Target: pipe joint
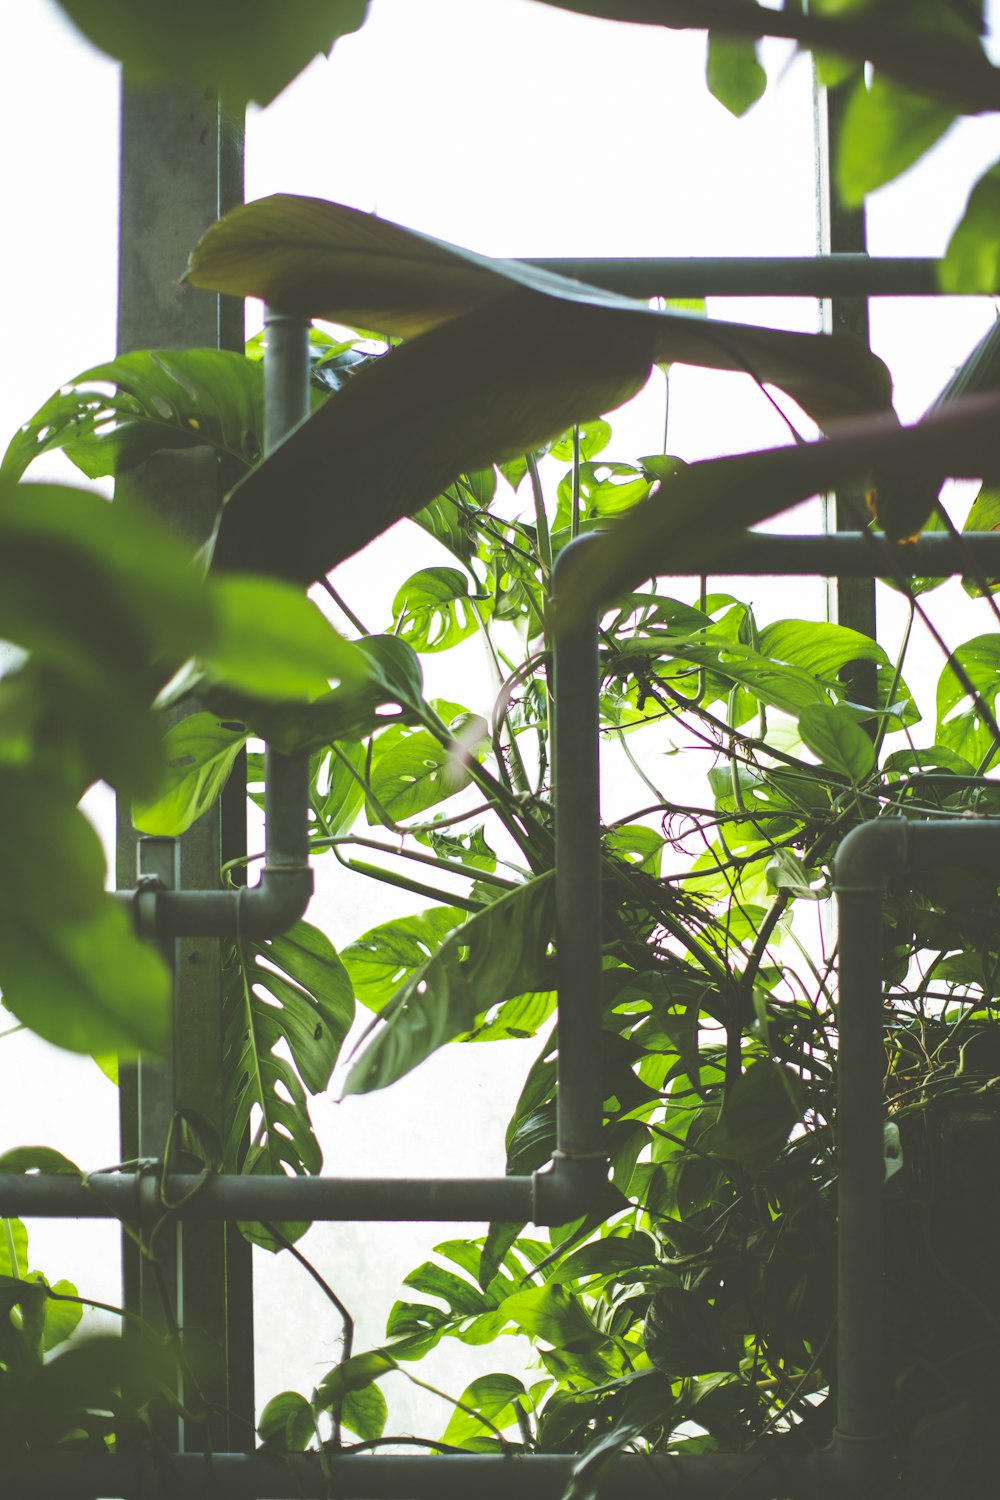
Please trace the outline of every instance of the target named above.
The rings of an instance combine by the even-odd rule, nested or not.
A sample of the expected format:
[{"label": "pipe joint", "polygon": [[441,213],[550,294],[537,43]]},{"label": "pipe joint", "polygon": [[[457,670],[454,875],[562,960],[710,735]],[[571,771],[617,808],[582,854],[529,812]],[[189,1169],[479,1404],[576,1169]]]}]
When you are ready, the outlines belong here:
[{"label": "pipe joint", "polygon": [[907,819],[894,818],[868,821],[852,829],[841,842],[834,860],[834,889],[839,894],[879,894],[883,892],[891,875],[907,867],[909,856],[909,834],[912,826]]},{"label": "pipe joint", "polygon": [[551,1167],[532,1176],[532,1222],[539,1225],[561,1225],[594,1213],[606,1216],[625,1207],[627,1202],[609,1180],[609,1160],[603,1155],[571,1156],[555,1151]]},{"label": "pipe joint", "polygon": [[887,1500],[895,1491],[899,1474],[899,1468],[889,1435],[856,1436],[836,1429],[830,1445],[817,1455],[820,1478],[819,1500],[841,1500],[849,1494],[853,1500]]}]

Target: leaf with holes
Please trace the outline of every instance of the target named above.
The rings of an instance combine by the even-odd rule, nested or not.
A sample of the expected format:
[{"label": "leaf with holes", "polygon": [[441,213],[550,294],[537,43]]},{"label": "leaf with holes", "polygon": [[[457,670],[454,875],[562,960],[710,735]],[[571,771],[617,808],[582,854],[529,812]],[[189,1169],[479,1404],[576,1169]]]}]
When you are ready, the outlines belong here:
[{"label": "leaf with holes", "polygon": [[136,351],[82,373],[53,395],[16,434],[3,457],[2,472],[18,479],[35,458],[59,449],[89,478],[125,473],[159,450],[209,446],[244,472],[257,462],[262,452],[263,412],[263,376],[261,366],[234,352],[198,350]]},{"label": "leaf with holes", "polygon": [[510,997],[545,988],[545,954],[553,933],[554,895],[551,878],[545,874],[504,895],[449,934],[434,954],[408,976],[383,1011],[385,1023],[350,1071],[345,1093],[366,1092],[383,1087],[404,1075],[446,1042],[473,1028],[477,1016]]},{"label": "leaf with holes", "polygon": [[438,951],[447,936],[466,916],[459,908],[436,907],[427,911],[385,923],[365,933],[342,950],[341,958],[350,977],[356,998],[372,1011],[379,1013],[400,987]]},{"label": "leaf with holes", "polygon": [[393,602],[393,632],[418,652],[429,653],[448,649],[475,633],[478,627],[477,615],[484,619],[490,611],[491,600],[470,596],[467,575],[452,567],[433,567],[418,571],[399,589]]},{"label": "leaf with holes", "polygon": [[[225,1076],[227,1080],[224,1107],[226,1169],[265,1175],[310,1175],[320,1171],[323,1155],[311,1129],[306,1095],[325,1090],[355,1010],[349,977],[327,937],[303,921],[282,937],[245,944],[246,983],[235,957],[227,969],[225,989]],[[254,1241],[275,1249],[274,1239],[258,1226],[248,1231]],[[285,1235],[294,1239],[296,1226],[284,1226]],[[251,1143],[243,1157],[248,1131]]]},{"label": "leaf with holes", "polygon": [[[372,793],[386,813],[395,821],[417,814],[449,798],[470,784],[469,757],[480,753],[489,731],[485,720],[456,705],[436,700],[434,706],[448,724],[455,741],[454,746],[442,745],[437,737],[424,728],[401,724],[388,727],[374,740],[370,782]],[[367,811],[370,823],[384,821],[373,806]]]}]

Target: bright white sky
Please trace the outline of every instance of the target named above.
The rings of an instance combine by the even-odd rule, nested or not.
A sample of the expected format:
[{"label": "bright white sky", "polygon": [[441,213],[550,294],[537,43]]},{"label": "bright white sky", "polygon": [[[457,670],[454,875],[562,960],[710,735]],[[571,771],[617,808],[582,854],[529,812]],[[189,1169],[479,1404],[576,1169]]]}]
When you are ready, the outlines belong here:
[{"label": "bright white sky", "polygon": [[[524,0],[374,0],[369,25],[315,65],[265,113],[254,112],[248,126],[247,196],[290,190],[339,200],[489,253],[535,255],[811,254],[815,248],[812,108],[809,66],[779,43],[765,49],[773,87],[746,121],[734,121],[703,87],[704,39],[574,17]],[[6,353],[0,378],[0,436],[5,440],[64,380],[114,353],[117,202],[117,73],[73,35],[49,0],[34,0],[0,12],[0,48],[9,62],[0,106],[7,233],[3,247]],[[333,1173],[502,1171],[502,1125],[516,1091],[514,1056],[484,1048],[479,1078],[433,1062],[346,1127],[326,1100],[313,1109]],[[6,1113],[2,1144],[50,1143],[91,1169],[115,1160],[115,1096],[91,1064],[21,1035],[5,1042],[0,1058]],[[977,174],[1000,153],[997,122],[973,120],[955,130],[928,161],[870,204],[870,246],[874,254],[940,254]],[[993,311],[987,302],[884,302],[873,307],[873,340],[894,371],[903,416],[917,416],[985,327]],[[400,1278],[450,1227],[390,1231],[331,1226],[313,1229],[304,1247],[362,1319],[359,1344],[378,1339]],[[299,1274],[268,1261],[259,1283],[260,1395],[309,1386],[337,1355],[336,1321]],[[671,408],[672,450],[690,458],[784,441],[786,434],[758,393],[743,379],[675,372]],[[109,1226],[82,1224],[72,1232],[40,1222],[31,1227],[35,1265],[109,1301],[118,1298],[116,1237]],[[404,562],[398,543],[341,571],[339,584],[362,614],[383,627],[394,588],[433,553],[418,556],[408,527]],[[340,941],[406,907],[371,891],[339,892],[335,909],[324,863],[318,919]],[[663,386],[656,376],[647,394],[616,419],[611,457],[629,459],[659,447]],[[814,329],[813,304],[720,305],[718,313]],[[448,1363],[435,1375],[455,1391],[478,1370],[498,1367],[493,1351],[474,1369],[463,1349],[461,1373]],[[448,1419],[440,1404],[418,1424],[434,1436]],[[444,1093],[454,1113],[435,1125],[429,1100]],[[455,697],[450,657],[436,664],[438,683]]]}]

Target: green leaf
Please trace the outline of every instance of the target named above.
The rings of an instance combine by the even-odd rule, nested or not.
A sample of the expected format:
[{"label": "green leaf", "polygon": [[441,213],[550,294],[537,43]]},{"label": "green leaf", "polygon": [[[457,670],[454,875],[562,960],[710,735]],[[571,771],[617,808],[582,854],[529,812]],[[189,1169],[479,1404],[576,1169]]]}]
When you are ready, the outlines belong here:
[{"label": "green leaf", "polygon": [[[610,424],[601,417],[592,421],[579,424],[579,450],[581,460],[585,461],[593,459],[606,448],[612,437],[612,429]],[[561,461],[572,461],[574,454],[574,430],[571,430],[552,444],[549,450],[551,456]]]},{"label": "green leaf", "polygon": [[135,828],[145,834],[176,837],[186,831],[192,823],[214,804],[225,786],[234,763],[246,742],[247,732],[241,727],[219,721],[216,715],[197,713],[188,716],[168,730],[164,738],[164,752],[167,770],[164,784],[156,800],[133,803],[132,817]]},{"label": "green leaf", "polygon": [[315,1420],[310,1402],[302,1395],[293,1391],[284,1391],[269,1400],[262,1411],[257,1430],[263,1444],[270,1450],[284,1453],[304,1451],[317,1437]]},{"label": "green leaf", "polygon": [[4,831],[5,857],[0,863],[0,908],[8,919],[21,916],[31,923],[42,914],[55,923],[72,923],[96,915],[104,905],[105,858],[100,839],[89,821],[48,783],[29,773],[0,771],[0,826]]},{"label": "green leaf", "polygon": [[666,841],[662,834],[651,828],[640,824],[629,824],[616,826],[604,836],[603,842],[609,852],[622,858],[628,864],[658,878],[660,874],[663,849]]},{"label": "green leaf", "polygon": [[209,350],[135,351],[82,373],[54,394],[16,434],[3,458],[2,473],[19,479],[31,462],[41,454],[60,449],[89,478],[121,474],[141,463],[155,451],[208,445],[244,472],[259,459],[262,449],[263,415],[263,376],[261,367],[237,353]]},{"label": "green leaf", "polygon": [[[47,1353],[70,1338],[79,1326],[82,1319],[83,1310],[82,1303],[75,1301],[57,1301],[47,1297],[45,1303],[41,1345],[43,1353]],[[63,1297],[78,1297],[78,1291],[76,1285],[64,1279],[52,1284],[51,1291]]]},{"label": "green leaf", "polygon": [[341,958],[348,973],[357,999],[376,1014],[382,1010],[402,983],[407,982],[438,951],[448,935],[466,916],[459,908],[437,907],[413,916],[393,920],[368,931],[341,951]]},{"label": "green leaf", "polygon": [[845,203],[852,206],[861,203],[867,194],[898,176],[922,156],[944,133],[955,120],[955,111],[935,98],[905,89],[876,73],[869,89],[862,77],[855,85],[843,119],[836,164],[838,190]]},{"label": "green leaf", "polygon": [[447,566],[419,570],[398,590],[393,603],[393,634],[405,641],[417,652],[429,653],[449,649],[477,631],[477,614],[484,617],[489,613],[489,599],[473,599],[469,596],[467,575]]},{"label": "green leaf", "polygon": [[396,1360],[387,1350],[377,1349],[358,1354],[332,1368],[321,1381],[316,1393],[316,1410],[330,1410],[349,1393],[361,1390],[385,1374],[397,1368]]},{"label": "green leaf", "polygon": [[349,1391],[345,1394],[340,1413],[342,1424],[358,1435],[362,1440],[373,1441],[381,1437],[384,1431],[388,1413],[386,1400],[378,1386],[371,1384],[356,1390]]},{"label": "green leaf", "polygon": [[229,5],[207,8],[196,0],[175,0],[166,10],[153,0],[59,0],[59,4],[90,41],[119,61],[135,80],[173,80],[223,94],[229,109],[239,114],[250,99],[267,106],[318,54],[328,54],[338,37],[357,30],[367,17],[367,0],[286,0],[278,10],[270,0],[240,0],[238,32],[234,32],[234,16]]},{"label": "green leaf", "polygon": [[[462,710],[452,717],[451,728],[464,753],[445,745],[426,729],[408,725],[393,725],[382,732],[374,742],[370,779],[371,791],[394,821],[415,815],[449,798],[470,784],[471,778],[467,756],[477,750],[488,735],[486,720]],[[369,810],[369,821],[383,821],[374,811]]]},{"label": "green leaf", "polygon": [[115,1052],[128,1059],[140,1051],[163,1055],[170,1036],[171,990],[168,974],[156,951],[136,937],[130,919],[108,894],[97,911],[82,922],[57,922],[36,918],[0,922],[0,981],[6,1006],[28,1027],[60,1047],[93,1055]]},{"label": "green leaf", "polygon": [[[936,741],[978,767],[993,747],[993,737],[974,704],[970,703],[965,688],[947,663],[939,676],[937,688],[937,718]],[[963,668],[970,683],[990,707],[994,709],[1000,687],[1000,636],[982,635],[971,639],[959,646],[953,654]]]},{"label": "green leaf", "polygon": [[353,1066],[344,1089],[347,1094],[372,1091],[398,1079],[452,1038],[472,1029],[477,1016],[504,1000],[537,988],[552,931],[554,890],[548,875],[536,878],[500,898],[447,935],[439,949],[405,979],[383,1011],[385,1024]]},{"label": "green leaf", "polygon": [[331,677],[350,688],[360,686],[371,673],[359,648],[341,637],[314,603],[293,586],[272,578],[230,577],[215,579],[211,587],[215,626],[212,643],[201,659],[210,675],[240,691],[266,699],[310,698],[328,691]]},{"label": "green leaf", "polygon": [[513,1376],[501,1373],[478,1376],[464,1390],[460,1399],[463,1406],[481,1414],[487,1421],[479,1421],[467,1410],[456,1407],[441,1438],[441,1442],[458,1447],[473,1447],[478,1440],[489,1438],[495,1443],[495,1429],[503,1430],[518,1423],[517,1409],[527,1410],[530,1404],[527,1392],[522,1382]]},{"label": "green leaf", "polygon": [[[459,475],[537,448],[578,421],[587,421],[625,401],[644,384],[653,361],[666,358],[745,372],[779,385],[820,421],[889,406],[889,381],[883,366],[854,342],[711,321],[693,314],[650,310],[646,304],[515,262],[491,260],[333,203],[278,195],[237,210],[207,233],[193,255],[189,275],[193,283],[412,337],[413,341],[369,365],[307,420],[237,487],[223,515],[216,543],[215,566],[314,580],[398,519],[428,505]],[[335,452],[339,494],[365,494],[365,506],[329,506],[324,481]],[[373,443],[384,460],[372,469]]]},{"label": "green leaf", "polygon": [[[238,1169],[260,1175],[319,1173],[323,1157],[311,1127],[306,1096],[326,1089],[354,1012],[349,978],[327,937],[302,921],[281,937],[245,945],[249,1002],[238,965],[232,962],[226,975],[224,1007],[224,1074],[226,1081],[224,1104],[225,1158],[229,1172]],[[276,1243],[264,1228],[243,1228],[255,1242],[276,1249]],[[243,1158],[243,1150],[252,1112],[260,1111],[251,1147]],[[294,1239],[305,1226],[285,1225],[282,1232]]]},{"label": "green leaf", "polygon": [[211,629],[211,617],[201,581],[185,549],[155,519],[133,507],[111,505],[94,494],[58,484],[0,484],[0,635],[101,687],[101,674],[114,673],[123,683],[150,682],[150,666],[159,660],[176,664],[201,647]]},{"label": "green leaf", "polygon": [[0,1155],[0,1174],[17,1174],[52,1173],[82,1176],[81,1169],[61,1153],[51,1148],[43,1146],[31,1146],[12,1149]]},{"label": "green leaf", "polygon": [[[4,1228],[0,1235],[0,1275],[22,1280],[26,1278],[28,1270],[28,1236],[26,1228],[22,1221],[16,1218],[7,1218],[2,1221]],[[12,1259],[11,1250],[12,1245],[14,1254]]]},{"label": "green leaf", "polygon": [[869,777],[875,768],[875,754],[872,741],[843,705],[818,704],[804,709],[799,717],[799,733],[804,743],[825,766],[846,776],[855,786]]},{"label": "green leaf", "polygon": [[741,117],[761,98],[767,88],[767,74],[759,60],[753,41],[711,32],[709,38],[709,45],[706,78],[710,92],[736,117]]},{"label": "green leaf", "polygon": [[770,1165],[784,1146],[792,1128],[801,1116],[801,1087],[796,1075],[788,1068],[768,1059],[760,1059],[753,1063],[727,1093],[721,1116],[699,1139],[699,1149],[710,1154],[734,1159],[754,1173]]},{"label": "green leaf", "polygon": [[644,1332],[645,1350],[654,1366],[672,1376],[690,1376],[737,1368],[738,1343],[717,1307],[695,1292],[676,1287],[664,1287],[656,1292],[646,1316]]},{"label": "green leaf", "polygon": [[583,1304],[558,1284],[551,1283],[519,1291],[505,1299],[499,1310],[532,1339],[537,1339],[557,1349],[572,1352],[589,1352],[606,1344],[606,1336],[596,1328],[584,1309]]},{"label": "green leaf", "polygon": [[991,294],[1000,289],[1000,162],[984,173],[972,190],[962,218],[952,234],[939,273],[942,290],[951,293],[974,293]]}]

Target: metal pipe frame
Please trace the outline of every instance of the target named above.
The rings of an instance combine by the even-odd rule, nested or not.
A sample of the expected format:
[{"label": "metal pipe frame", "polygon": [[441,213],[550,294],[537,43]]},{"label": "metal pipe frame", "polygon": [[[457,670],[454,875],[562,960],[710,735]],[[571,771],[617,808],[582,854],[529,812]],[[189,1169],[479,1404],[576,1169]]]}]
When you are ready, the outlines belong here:
[{"label": "metal pipe frame", "polygon": [[843,252],[802,257],[751,257],[738,260],[721,257],[632,258],[521,258],[527,264],[632,296],[805,297],[940,296],[939,261],[929,258],[907,257],[872,258],[863,253]]},{"label": "metal pipe frame", "polygon": [[[463,1500],[479,1495],[504,1500],[513,1493],[521,1500],[560,1500],[579,1462],[578,1454],[485,1455],[459,1453],[416,1456],[327,1452],[283,1457],[264,1453],[167,1456],[141,1459],[129,1455],[37,1454],[25,1459],[5,1458],[4,1479],[9,1493],[21,1500],[92,1500],[134,1496],[146,1500],[285,1500],[327,1500],[334,1495],[349,1495],[354,1500]],[[710,1453],[685,1457],[624,1454],[600,1482],[600,1494],[608,1500],[756,1500],[811,1500],[834,1491],[828,1487],[835,1469],[831,1454],[783,1455],[771,1450],[764,1454],[738,1455]]]},{"label": "metal pipe frame", "polygon": [[[600,917],[596,620],[556,641],[555,682],[559,961],[561,1065],[570,1054],[581,1078],[560,1069],[559,1149],[549,1171],[522,1178],[429,1181],[169,1176],[164,1201],[160,1179],[150,1173],[96,1174],[86,1179],[38,1176],[0,1177],[0,1214],[17,1216],[116,1217],[151,1226],[166,1213],[185,1218],[416,1220],[491,1218],[559,1224],[590,1210],[611,1190],[600,1146]],[[831,1448],[814,1454],[623,1456],[601,1483],[601,1496],[661,1500],[663,1495],[722,1498],[737,1489],[744,1500],[880,1494],[891,1472],[882,1332],[883,1222],[881,972],[881,899],[889,878],[952,862],[1000,872],[1000,821],[972,818],[922,822],[886,818],[862,825],[846,836],[834,861],[840,916],[838,1143],[838,1424]],[[579,1459],[562,1455],[356,1455],[329,1452],[278,1459],[265,1454],[165,1457],[32,1455],[7,1473],[19,1496],[143,1496],[145,1500],[202,1494],[260,1500],[349,1492],[359,1500],[447,1500],[474,1492],[505,1496],[513,1483],[528,1500],[558,1500]],[[869,536],[793,537],[753,534],[713,567],[750,576],[862,575],[873,570]],[[968,572],[971,555],[985,571],[1000,571],[1000,537],[993,535],[928,536],[898,552],[910,572]],[[556,575],[561,588],[577,554],[594,541],[587,536],[563,550]]]},{"label": "metal pipe frame", "polygon": [[[81,1180],[70,1176],[0,1176],[0,1214],[27,1217],[114,1217],[149,1227],[167,1212],[179,1218],[353,1222],[501,1220],[550,1225],[568,1222],[614,1199],[600,1140],[603,1099],[601,1077],[599,798],[596,621],[558,638],[554,646],[554,759],[556,786],[557,981],[561,1030],[556,1152],[550,1168],[532,1175],[474,1179],[310,1178],[168,1175],[163,1196],[158,1174],[98,1173]],[[865,532],[803,537],[750,532],[713,564],[713,574],[755,576],[862,576],[876,572],[891,577],[901,571],[933,576],[968,573],[972,562],[989,576],[1000,576],[1000,534],[928,535],[905,547],[895,547]],[[585,536],[563,550],[554,571],[556,588],[565,587],[576,557],[595,540]],[[186,893],[204,899],[207,894],[237,901],[236,893]],[[300,843],[278,846],[297,860]]]},{"label": "metal pipe frame", "polygon": [[[161,883],[149,882],[134,892],[117,893],[133,909],[139,935],[162,943],[173,937],[271,938],[287,931],[304,915],[313,891],[313,876],[309,861],[308,821],[309,763],[308,754],[283,755],[267,745],[265,781],[265,860],[257,886],[228,891],[165,889]],[[269,306],[265,308],[266,343],[264,361],[265,387],[264,452],[268,453],[309,414],[309,318],[284,313]]]}]

